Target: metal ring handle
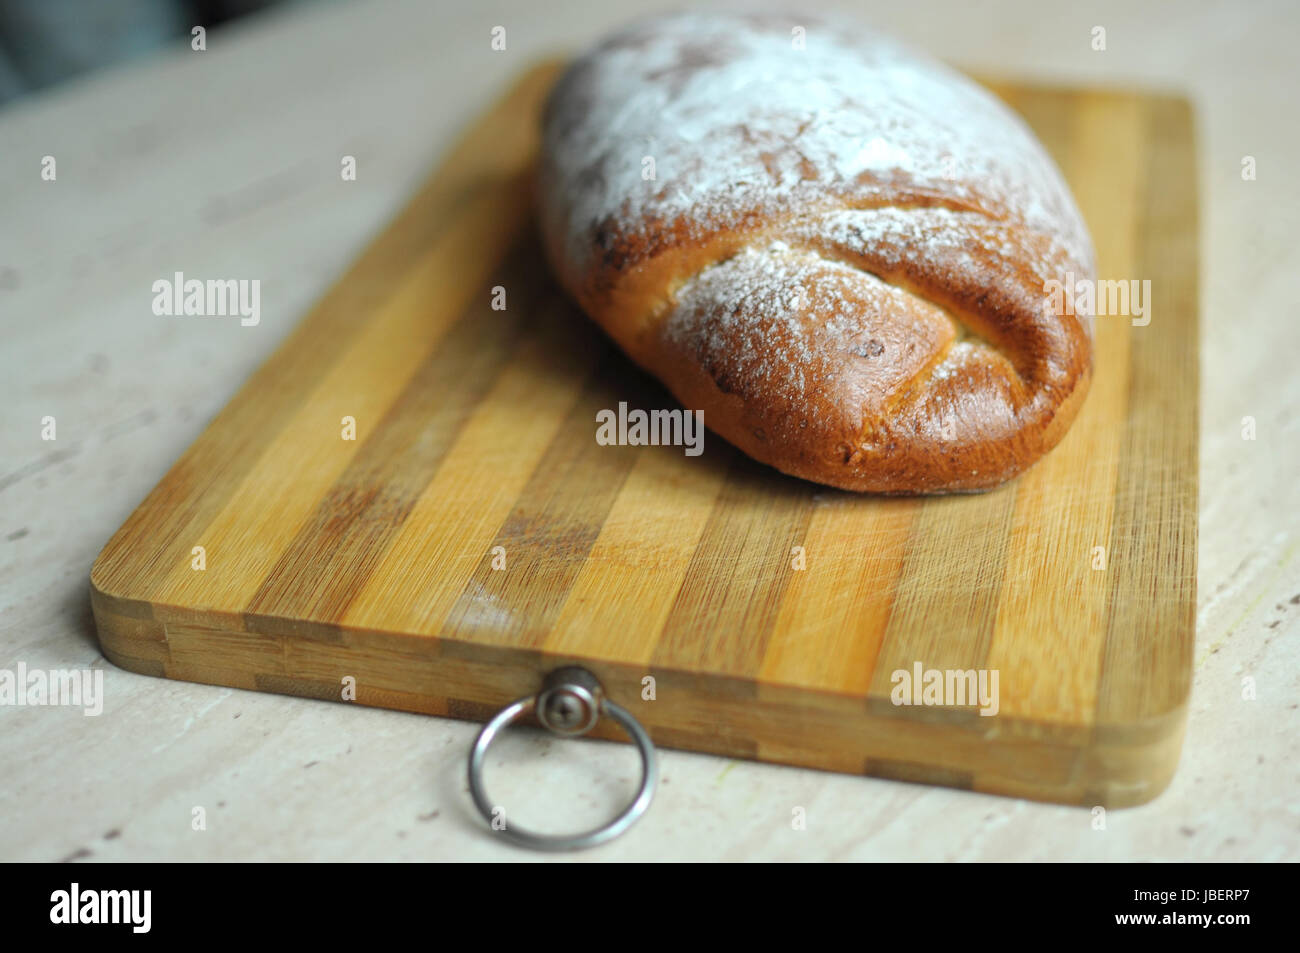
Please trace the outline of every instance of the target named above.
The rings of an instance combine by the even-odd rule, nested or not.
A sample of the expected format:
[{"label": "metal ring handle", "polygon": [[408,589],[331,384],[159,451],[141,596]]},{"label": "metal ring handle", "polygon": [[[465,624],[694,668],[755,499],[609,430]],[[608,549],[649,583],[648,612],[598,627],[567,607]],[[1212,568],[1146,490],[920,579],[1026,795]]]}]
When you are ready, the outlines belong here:
[{"label": "metal ring handle", "polygon": [[[637,746],[642,760],[643,776],[637,795],[620,814],[604,825],[586,832],[570,835],[540,834],[508,823],[501,827],[495,825],[494,806],[487,794],[483,781],[484,762],[491,743],[503,729],[538,710],[538,702],[550,691],[567,687],[552,677],[540,693],[517,700],[504,708],[481,729],[471,750],[468,766],[468,777],[471,795],[477,808],[494,829],[519,845],[543,851],[563,851],[593,847],[613,839],[628,829],[647,809],[653,797],[657,781],[657,759],[653,743],[645,731],[629,712],[597,693],[595,699],[599,713],[610,716],[625,729]],[[556,728],[539,715],[544,725],[556,733],[572,734]],[[586,728],[595,724],[594,718]]]}]

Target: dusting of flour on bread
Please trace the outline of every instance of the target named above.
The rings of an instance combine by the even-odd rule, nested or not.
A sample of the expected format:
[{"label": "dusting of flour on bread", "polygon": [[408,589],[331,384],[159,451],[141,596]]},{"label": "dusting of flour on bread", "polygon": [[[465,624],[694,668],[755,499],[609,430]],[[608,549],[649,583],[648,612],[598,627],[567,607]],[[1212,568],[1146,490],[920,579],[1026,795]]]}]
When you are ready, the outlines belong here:
[{"label": "dusting of flour on bread", "polygon": [[[558,94],[569,106],[548,124],[545,148],[560,193],[567,197],[568,254],[588,257],[600,243],[655,238],[647,233],[671,223],[708,222],[712,228],[736,228],[752,217],[794,212],[837,194],[841,207],[908,190],[938,194],[990,217],[1030,227],[1084,255],[1087,234],[1056,169],[1019,118],[983,89],[952,71],[854,23],[806,18],[693,13],[631,25],[575,65]],[[790,33],[797,24],[806,29],[805,48],[796,48]]]},{"label": "dusting of flour on bread", "polygon": [[[899,337],[920,339],[940,328],[951,324],[950,318],[935,306],[920,302],[907,292],[853,266],[777,240],[748,249],[698,274],[679,289],[664,335],[696,355],[735,391],[761,391],[780,396],[791,414],[814,419],[818,411],[806,399],[824,387],[826,378],[861,360],[880,366],[875,376],[882,393],[906,379],[922,361],[919,353],[910,356],[894,352]],[[897,327],[901,315],[913,314],[914,327]],[[875,317],[891,315],[889,328]]]},{"label": "dusting of flour on bread", "polygon": [[632,359],[659,378],[686,407],[703,410],[710,428],[753,457],[796,475],[852,490],[880,492],[950,492],[989,488],[1016,474],[1054,446],[1075,415],[1091,378],[1092,327],[1087,316],[1057,313],[1046,293],[1047,283],[1095,272],[1093,251],[1082,219],[1055,164],[1021,120],[992,95],[959,75],[850,21],[767,14],[688,13],[656,18],[626,27],[574,62],[554,89],[544,119],[537,208],[545,247],[561,283]]}]

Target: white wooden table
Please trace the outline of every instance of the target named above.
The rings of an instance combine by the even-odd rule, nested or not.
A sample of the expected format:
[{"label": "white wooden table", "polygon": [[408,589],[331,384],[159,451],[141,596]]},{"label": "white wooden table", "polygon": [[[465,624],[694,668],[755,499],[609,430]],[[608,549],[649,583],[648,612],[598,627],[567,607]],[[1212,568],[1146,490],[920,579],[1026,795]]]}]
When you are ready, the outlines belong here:
[{"label": "white wooden table", "polygon": [[[152,679],[118,671],[98,655],[86,592],[89,568],[99,548],[194,437],[421,180],[461,127],[535,57],[578,47],[644,3],[520,3],[387,2],[301,6],[209,35],[206,53],[187,49],[81,80],[0,113],[0,668],[105,668],[105,714],[86,718],[77,709],[0,707],[0,859],[534,858],[495,841],[471,812],[462,771],[474,724]],[[971,71],[1083,84],[1136,85],[1185,91],[1196,100],[1201,141],[1203,361],[1199,615],[1193,703],[1181,769],[1169,790],[1149,806],[1111,813],[1100,831],[1087,810],[664,751],[661,790],[649,815],[624,838],[577,859],[658,857],[928,859],[1276,859],[1300,856],[1300,340],[1292,284],[1300,272],[1296,36],[1300,18],[1293,3],[1064,6],[1048,15],[1037,2],[947,3],[880,4],[880,26]],[[556,743],[526,734],[504,740],[489,780],[519,821],[578,829],[611,812],[631,788],[636,755],[624,745]],[[247,329],[231,318],[171,320],[151,313],[152,281],[175,271],[262,278],[262,323]],[[358,181],[340,181],[342,155],[357,156]],[[507,27],[507,52],[489,50],[494,25]],[[57,418],[57,440],[41,441],[41,419]],[[56,157],[57,180],[40,179],[44,155]],[[1257,180],[1242,181],[1241,159],[1255,156]],[[1092,50],[1092,27],[1106,27],[1107,50]],[[1254,417],[1257,439],[1242,440],[1242,418]],[[206,809],[206,830],[192,830],[194,807]],[[806,830],[791,829],[794,808],[806,809]],[[1243,699],[1243,678],[1254,679],[1255,699]]]}]

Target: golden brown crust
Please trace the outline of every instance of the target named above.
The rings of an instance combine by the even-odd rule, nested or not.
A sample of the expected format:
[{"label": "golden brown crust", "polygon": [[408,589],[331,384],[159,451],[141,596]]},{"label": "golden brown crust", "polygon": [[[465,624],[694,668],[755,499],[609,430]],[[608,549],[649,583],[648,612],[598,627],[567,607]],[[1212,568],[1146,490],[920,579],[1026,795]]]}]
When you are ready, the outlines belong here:
[{"label": "golden brown crust", "polygon": [[[686,407],[702,409],[706,425],[753,457],[793,475],[851,490],[887,493],[929,493],[987,489],[1014,476],[1055,446],[1074,418],[1091,378],[1091,328],[1086,318],[1056,314],[1048,305],[1045,282],[1092,277],[1092,251],[1077,212],[1054,167],[1014,118],[958,78],[864,34],[840,42],[831,80],[772,41],[769,19],[678,16],[637,25],[582,59],[558,86],[547,111],[540,194],[544,240],[562,283],[636,362],[660,378]],[[861,85],[897,83],[897,97],[874,91],[870,109],[809,110],[797,84],[834,103],[833,83],[846,74]],[[705,181],[627,176],[647,151],[673,170],[693,169]],[[939,135],[944,116],[921,116],[940,92],[973,128]],[[774,57],[795,90],[787,99],[736,77],[771,75]],[[869,149],[834,125],[843,112],[869,133],[875,123],[891,134],[868,138]],[[739,89],[733,104],[714,103],[717,88]],[[981,135],[998,141],[981,154]],[[709,170],[710,148],[722,169]]]}]

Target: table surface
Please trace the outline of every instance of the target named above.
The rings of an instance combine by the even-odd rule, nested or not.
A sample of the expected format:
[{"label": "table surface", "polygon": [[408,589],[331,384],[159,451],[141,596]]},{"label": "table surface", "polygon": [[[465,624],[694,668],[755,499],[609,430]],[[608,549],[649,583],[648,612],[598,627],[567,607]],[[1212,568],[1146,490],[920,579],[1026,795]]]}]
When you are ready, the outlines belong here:
[{"label": "table surface", "polygon": [[[464,125],[536,58],[578,48],[637,8],[676,4],[571,2],[303,4],[210,33],[206,52],[180,49],[66,85],[0,112],[0,331],[0,669],[104,668],[105,713],[89,718],[76,708],[0,707],[0,859],[557,859],[516,850],[495,839],[472,811],[463,772],[475,724],[147,678],[117,670],[98,653],[88,601],[88,570],[98,550],[201,429],[412,192]],[[881,4],[878,26],[969,71],[1053,83],[1147,88],[1188,94],[1197,110],[1201,162],[1202,336],[1199,593],[1193,698],[1181,767],[1169,789],[1149,805],[1105,814],[939,788],[663,751],[660,793],[647,817],[612,845],[562,859],[1274,860],[1300,857],[1300,419],[1300,345],[1288,280],[1300,270],[1300,181],[1294,175],[1300,129],[1292,118],[1299,71],[1292,44],[1300,16],[1288,2],[1066,5],[1046,16],[1036,2]],[[610,814],[630,792],[638,765],[629,746],[559,741],[518,731],[494,746],[487,781],[521,824],[574,830]],[[235,318],[165,318],[152,314],[152,281],[175,273],[262,278],[262,323],[246,328]],[[357,157],[357,181],[340,179],[341,156]],[[507,50],[490,50],[490,30],[506,26]],[[41,440],[43,417],[57,418],[57,440]],[[55,182],[39,177],[45,155],[58,162]],[[1106,50],[1092,49],[1093,27],[1106,28]],[[1256,179],[1242,178],[1243,157],[1255,157]],[[1254,419],[1255,440],[1243,439],[1243,419]]]}]

